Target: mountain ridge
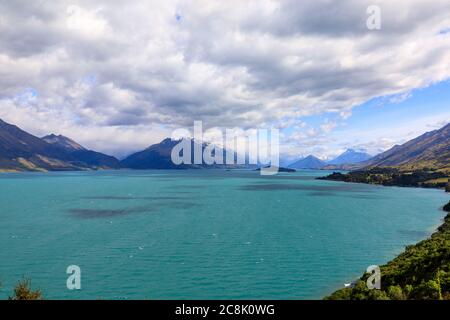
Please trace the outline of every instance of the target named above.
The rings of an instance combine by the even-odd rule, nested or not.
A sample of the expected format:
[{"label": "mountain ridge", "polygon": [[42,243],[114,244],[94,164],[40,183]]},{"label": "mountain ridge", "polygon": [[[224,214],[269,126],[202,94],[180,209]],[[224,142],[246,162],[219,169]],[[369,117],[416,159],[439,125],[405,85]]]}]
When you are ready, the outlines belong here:
[{"label": "mountain ridge", "polygon": [[442,169],[450,166],[450,122],[446,125],[439,129],[427,132],[400,145],[396,145],[390,149],[377,155],[368,161],[362,163],[362,168],[381,167],[398,167],[403,170],[417,170],[427,168]]},{"label": "mountain ridge", "polygon": [[[186,164],[176,165],[171,161],[171,150],[179,141],[168,138],[141,151],[131,154],[121,161],[114,157],[85,148],[70,138],[61,135],[51,134],[40,138],[28,133],[16,126],[0,120],[0,171],[13,171],[78,170],[113,169],[125,168],[136,169],[174,169],[201,168],[207,165]],[[441,128],[425,133],[400,145],[396,145],[390,149],[367,160],[360,162],[358,161],[371,156],[365,153],[349,149],[334,159],[326,162],[312,155],[300,159],[287,166],[294,169],[323,169],[360,170],[378,167],[397,167],[402,170],[418,170],[426,168],[450,170],[450,123]],[[249,167],[239,165],[213,165],[209,168],[228,168]],[[202,152],[209,145],[202,144]],[[192,150],[196,141],[192,140]],[[221,148],[216,150],[224,152]]]},{"label": "mountain ridge", "polygon": [[72,151],[79,150],[86,150],[85,148],[73,140],[69,138],[62,135],[59,135],[51,134],[40,138],[50,144],[58,145]]},{"label": "mountain ridge", "polygon": [[[49,143],[43,139],[28,133],[17,126],[6,122],[0,119],[0,169],[3,171],[57,171],[88,170],[118,168],[119,161],[113,157],[109,156],[93,151],[87,150],[83,147],[72,140],[68,139],[74,143],[72,150],[68,150],[67,145],[61,144],[56,141]],[[53,135],[48,135],[46,139],[53,139],[59,136]],[[75,149],[75,145],[80,146]]]}]

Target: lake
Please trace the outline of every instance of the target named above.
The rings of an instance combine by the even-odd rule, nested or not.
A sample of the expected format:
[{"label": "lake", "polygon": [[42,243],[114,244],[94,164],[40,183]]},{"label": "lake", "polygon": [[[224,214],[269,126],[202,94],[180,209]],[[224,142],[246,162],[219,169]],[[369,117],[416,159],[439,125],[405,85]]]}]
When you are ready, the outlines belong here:
[{"label": "lake", "polygon": [[[440,209],[448,200],[448,195],[439,190],[389,187],[318,180],[327,171],[299,171],[295,173],[281,173],[275,176],[260,176],[258,172],[241,170],[190,170],[154,171],[119,171],[0,174],[0,298],[7,298],[17,281],[25,277],[31,279],[33,288],[40,288],[47,299],[319,299],[360,276],[369,265],[381,265],[403,251],[405,245],[413,244],[429,236],[440,223],[445,215]],[[66,267],[77,264],[81,269],[81,290],[68,290],[66,286]]]}]

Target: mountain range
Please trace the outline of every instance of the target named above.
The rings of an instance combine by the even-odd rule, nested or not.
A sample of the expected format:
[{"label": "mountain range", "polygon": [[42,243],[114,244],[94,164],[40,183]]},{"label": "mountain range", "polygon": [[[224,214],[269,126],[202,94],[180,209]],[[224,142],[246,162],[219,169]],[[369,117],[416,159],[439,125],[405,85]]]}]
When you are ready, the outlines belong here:
[{"label": "mountain range", "polygon": [[[70,138],[60,135],[51,134],[40,138],[30,134],[14,125],[6,123],[0,119],[0,171],[52,171],[114,169],[124,168],[135,169],[169,169],[210,167],[215,168],[237,168],[250,167],[245,165],[216,165],[212,166],[202,165],[183,165],[177,166],[171,162],[171,150],[179,141],[167,139],[144,150],[135,153],[120,161],[114,157],[85,148]],[[344,169],[349,170],[376,167],[398,167],[406,170],[428,168],[440,169],[450,167],[450,123],[442,128],[426,133],[401,145],[397,145],[390,149],[374,157],[362,152],[349,149],[331,161],[325,162],[312,155],[300,159],[291,164],[288,168],[299,169]],[[198,143],[191,139],[191,147]],[[200,147],[205,150],[207,143]]]},{"label": "mountain range", "polygon": [[325,162],[313,156],[309,156],[301,159],[293,163],[289,167],[300,169],[339,169],[346,170],[367,169],[377,167],[396,167],[403,171],[419,170],[427,168],[434,169],[445,169],[450,170],[450,123],[439,129],[428,132],[401,145],[396,145],[390,149],[373,157],[365,153],[349,149],[339,156],[331,161]]},{"label": "mountain range", "polygon": [[3,171],[56,171],[100,169],[115,169],[120,167],[120,163],[116,158],[97,152],[86,149],[68,138],[61,136],[51,135],[41,138],[39,138],[26,132],[15,126],[0,120],[0,169]]},{"label": "mountain range", "polygon": [[[60,171],[83,170],[112,169],[126,168],[131,169],[176,169],[199,168],[256,168],[256,166],[246,165],[225,165],[187,164],[175,165],[171,159],[171,153],[174,146],[181,141],[173,140],[168,138],[143,150],[132,154],[120,161],[114,157],[87,149],[73,140],[65,136],[52,134],[39,138],[24,131],[16,126],[0,120],[0,171]],[[192,150],[200,145],[196,141],[190,140]],[[222,149],[216,147],[215,152],[226,154]],[[208,144],[204,143],[200,146],[203,153]],[[190,163],[194,163],[193,155]]]},{"label": "mountain range", "polygon": [[329,161],[324,161],[312,155],[300,159],[289,165],[288,167],[296,169],[341,169],[346,170],[373,157],[365,152],[358,151],[351,149],[347,149],[346,151],[335,158]]},{"label": "mountain range", "polygon": [[440,129],[428,132],[401,145],[397,145],[365,162],[362,163],[363,167],[398,167],[405,170],[410,170],[428,168],[441,169],[450,167],[450,123]]}]

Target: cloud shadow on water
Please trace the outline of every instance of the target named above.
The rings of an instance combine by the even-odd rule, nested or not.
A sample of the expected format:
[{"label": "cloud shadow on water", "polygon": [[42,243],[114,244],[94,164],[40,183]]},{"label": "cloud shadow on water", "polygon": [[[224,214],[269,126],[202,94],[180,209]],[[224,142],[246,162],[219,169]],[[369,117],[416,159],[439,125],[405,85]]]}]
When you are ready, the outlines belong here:
[{"label": "cloud shadow on water", "polygon": [[92,196],[84,197],[84,199],[95,200],[120,200],[118,201],[127,200],[178,200],[183,199],[183,197],[173,196],[150,196],[146,197],[130,196],[111,196],[105,195],[107,196]]},{"label": "cloud shadow on water", "polygon": [[326,191],[318,191],[316,192],[311,192],[307,194],[308,196],[317,197],[323,197],[338,196],[335,193]]},{"label": "cloud shadow on water", "polygon": [[74,208],[67,211],[74,217],[82,219],[108,218],[116,217],[125,216],[135,213],[149,212],[153,210],[150,208],[140,208],[118,209],[94,209],[78,208]]},{"label": "cloud shadow on water", "polygon": [[67,210],[72,217],[80,219],[112,218],[119,217],[128,216],[133,214],[146,213],[154,213],[159,212],[163,213],[167,210],[187,210],[201,206],[201,204],[193,202],[185,201],[172,201],[170,202],[162,203],[155,205],[151,207],[136,207],[132,208],[110,209],[79,208],[74,208]]}]

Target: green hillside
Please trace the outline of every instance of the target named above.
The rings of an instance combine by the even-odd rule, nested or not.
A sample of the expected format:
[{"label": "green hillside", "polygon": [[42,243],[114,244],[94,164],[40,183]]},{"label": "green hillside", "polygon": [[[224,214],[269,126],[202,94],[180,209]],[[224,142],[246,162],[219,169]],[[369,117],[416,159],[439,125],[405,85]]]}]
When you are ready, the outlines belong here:
[{"label": "green hillside", "polygon": [[[408,246],[404,252],[396,258],[385,265],[381,266],[381,290],[369,290],[366,285],[366,281],[369,275],[365,274],[357,281],[353,288],[345,288],[337,291],[324,299],[335,300],[391,300],[417,299],[424,300],[428,299],[439,300],[441,299],[450,300],[450,214],[449,212],[444,222],[431,237],[415,245]],[[450,212],[450,202],[443,209]]]}]

